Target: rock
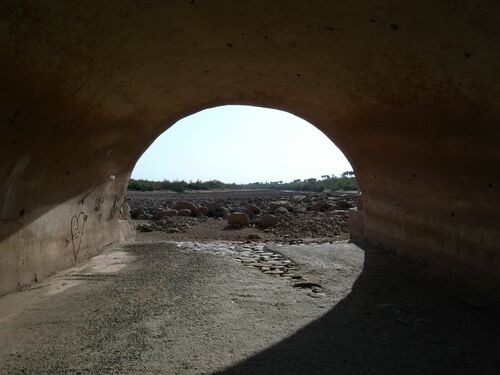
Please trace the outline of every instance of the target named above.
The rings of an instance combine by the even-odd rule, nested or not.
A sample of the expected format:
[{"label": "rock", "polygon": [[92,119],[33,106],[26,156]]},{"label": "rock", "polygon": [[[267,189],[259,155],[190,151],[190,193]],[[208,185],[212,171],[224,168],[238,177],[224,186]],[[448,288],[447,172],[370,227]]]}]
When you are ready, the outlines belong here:
[{"label": "rock", "polygon": [[132,219],[137,219],[139,215],[146,213],[140,208],[138,207],[132,207],[131,210],[130,215]]},{"label": "rock", "polygon": [[254,213],[256,215],[260,213],[261,211],[259,207],[253,204],[249,204],[247,207],[247,209]]},{"label": "rock", "polygon": [[335,204],[336,208],[342,210],[348,210],[352,205],[348,202],[344,200],[339,200],[335,202]]},{"label": "rock", "polygon": [[264,271],[264,273],[270,275],[275,276],[279,276],[285,272],[281,270],[270,270],[268,271]]},{"label": "rock", "polygon": [[192,215],[197,215],[198,213],[198,207],[192,203],[186,202],[181,201],[176,203],[175,208],[177,210],[189,209],[191,211]]},{"label": "rock", "polygon": [[138,221],[139,220],[149,220],[153,219],[153,215],[144,213],[143,213],[137,216]]},{"label": "rock", "polygon": [[263,238],[258,234],[256,233],[251,233],[246,237],[250,240],[258,240]]},{"label": "rock", "polygon": [[278,208],[280,207],[284,207],[285,208],[289,211],[293,211],[294,207],[293,206],[290,202],[286,201],[273,201],[275,202],[270,202],[270,207],[273,211]]},{"label": "rock", "polygon": [[192,214],[192,213],[191,209],[186,208],[178,210],[178,215],[181,216],[191,216]]},{"label": "rock", "polygon": [[176,216],[178,215],[178,211],[174,209],[166,208],[164,209],[160,209],[155,212],[154,218],[156,219],[160,219],[164,217],[171,217]]},{"label": "rock", "polygon": [[210,202],[206,204],[206,206],[210,212],[214,212],[223,207],[223,202]]},{"label": "rock", "polygon": [[199,208],[198,206],[198,211],[202,214],[206,216],[209,214],[209,208],[205,206],[200,206]]},{"label": "rock", "polygon": [[249,225],[249,219],[248,215],[242,212],[234,212],[230,214],[229,214],[227,218],[228,224],[234,227],[238,226],[240,227]]},{"label": "rock", "polygon": [[209,211],[212,215],[216,217],[223,218],[227,216],[230,212],[228,208],[224,207],[220,207],[213,211]]},{"label": "rock", "polygon": [[325,206],[325,203],[320,201],[316,201],[318,202],[314,202],[310,207],[311,212],[312,211],[316,211],[318,212],[323,210]]},{"label": "rock", "polygon": [[256,215],[252,210],[247,207],[248,208],[246,208],[241,212],[243,212],[248,215],[250,219],[255,219]]},{"label": "rock", "polygon": [[152,232],[154,229],[152,225],[150,224],[141,224],[137,225],[136,229],[141,232]]},{"label": "rock", "polygon": [[260,226],[264,228],[268,228],[277,224],[278,220],[276,216],[268,214],[264,215],[260,218]]},{"label": "rock", "polygon": [[331,208],[335,206],[331,203],[327,202],[325,202],[322,210],[325,211],[326,211]]},{"label": "rock", "polygon": [[173,227],[175,228],[169,228],[167,231],[167,233],[180,233],[181,231],[180,229]]},{"label": "rock", "polygon": [[331,214],[338,215],[349,215],[350,210],[339,210],[334,207],[331,208],[326,211],[326,212]]},{"label": "rock", "polygon": [[276,214],[283,215],[285,215],[289,213],[288,209],[284,207],[279,207],[274,210],[275,215]]}]

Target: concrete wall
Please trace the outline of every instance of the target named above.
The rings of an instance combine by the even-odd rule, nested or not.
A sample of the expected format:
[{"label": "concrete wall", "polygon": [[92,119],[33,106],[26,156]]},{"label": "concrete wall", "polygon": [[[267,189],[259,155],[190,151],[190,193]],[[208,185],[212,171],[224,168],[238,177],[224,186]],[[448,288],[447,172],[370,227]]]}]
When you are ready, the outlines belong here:
[{"label": "concrete wall", "polygon": [[[420,260],[450,278],[485,291],[500,290],[500,137],[499,32],[500,4],[486,1],[337,1],[323,0],[301,1],[143,1],[121,0],[55,1],[4,0],[0,6],[0,128],[0,294],[88,257],[118,238],[116,208],[123,198],[124,187],[138,157],[157,136],[180,118],[205,108],[226,104],[250,104],[286,110],[314,123],[342,149],[355,169],[364,195],[364,234],[370,243]],[[75,235],[81,243],[75,260]]]}]

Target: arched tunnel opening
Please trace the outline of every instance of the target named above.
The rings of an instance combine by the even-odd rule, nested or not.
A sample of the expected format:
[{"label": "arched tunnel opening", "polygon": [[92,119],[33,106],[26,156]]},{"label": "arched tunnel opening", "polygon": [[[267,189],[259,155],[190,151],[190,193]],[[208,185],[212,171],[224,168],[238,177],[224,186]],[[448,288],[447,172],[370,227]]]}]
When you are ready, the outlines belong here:
[{"label": "arched tunnel opening", "polygon": [[295,244],[307,242],[324,242],[349,239],[349,228],[353,231],[353,238],[362,239],[362,212],[357,212],[357,203],[360,199],[360,191],[351,166],[341,151],[320,131],[310,123],[286,112],[252,106],[223,106],[202,111],[180,120],[157,138],[142,155],[134,167],[122,216],[136,221],[139,232],[167,232],[165,238],[190,240],[201,239],[232,239]]},{"label": "arched tunnel opening", "polygon": [[[248,2],[174,0],[167,2],[108,1],[46,2],[7,0],[0,5],[0,129],[0,373],[98,372],[259,373],[437,373],[498,373],[498,299],[500,295],[500,190],[498,39],[499,3],[480,0],[469,2],[343,2],[291,0],[285,4],[260,0]],[[342,150],[353,166],[362,194],[351,217],[351,231],[358,243],[288,245],[270,249],[186,243],[165,248],[154,242],[131,242],[131,225],[121,218],[129,180],[136,161],[161,133],[187,115],[222,105],[247,105],[284,110],[312,123]],[[307,280],[297,289],[242,263],[253,261],[253,255],[294,263]],[[314,280],[313,264],[325,279]],[[308,246],[309,259],[304,259],[300,247]]]}]

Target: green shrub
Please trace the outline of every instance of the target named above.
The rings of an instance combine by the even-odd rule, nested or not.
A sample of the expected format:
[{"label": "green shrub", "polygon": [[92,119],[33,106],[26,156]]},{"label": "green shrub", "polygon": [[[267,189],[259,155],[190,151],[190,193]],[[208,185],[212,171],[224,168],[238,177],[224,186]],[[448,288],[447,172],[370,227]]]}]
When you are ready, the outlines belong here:
[{"label": "green shrub", "polygon": [[298,191],[321,192],[327,189],[333,191],[358,191],[358,185],[353,172],[347,171],[339,177],[332,175],[324,175],[321,180],[311,178],[302,180],[298,179],[290,182],[277,181],[271,182],[256,182],[247,184],[225,183],[218,180],[212,180],[204,182],[200,180],[187,182],[183,180],[178,180],[172,181],[166,180],[160,181],[138,180],[130,179],[128,189],[138,191],[169,190],[177,192],[183,192],[186,190],[195,190],[250,189],[264,189],[283,190]]}]

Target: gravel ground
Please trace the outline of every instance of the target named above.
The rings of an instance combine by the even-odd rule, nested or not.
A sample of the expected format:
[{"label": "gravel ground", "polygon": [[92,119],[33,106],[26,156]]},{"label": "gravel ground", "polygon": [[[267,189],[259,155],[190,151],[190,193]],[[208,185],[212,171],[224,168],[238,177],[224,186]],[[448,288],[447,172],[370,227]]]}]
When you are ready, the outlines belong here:
[{"label": "gravel ground", "polygon": [[[57,275],[22,292],[0,298],[0,374],[80,373],[85,374],[208,374],[432,374],[437,373],[472,374],[499,374],[500,315],[498,307],[459,293],[441,284],[417,268],[390,255],[362,249],[350,243],[284,246],[247,244],[221,241],[176,243],[158,241],[133,243],[110,249],[80,266]],[[241,259],[259,251],[270,252],[296,264],[302,279],[296,281],[266,274]]]},{"label": "gravel ground", "polygon": [[[293,192],[266,190],[251,190],[247,191],[215,191],[178,193],[165,191],[143,192],[129,191],[126,200],[131,209],[132,218],[141,232],[144,226],[155,232],[162,232],[166,234],[157,237],[162,239],[181,240],[195,239],[200,240],[222,239],[229,240],[244,240],[250,237],[254,240],[277,242],[288,244],[315,242],[329,242],[349,239],[348,226],[349,208],[354,209],[357,194],[352,192],[317,193],[305,192]],[[157,219],[144,220],[141,216],[152,215],[164,208],[174,208],[177,202],[186,202],[201,206],[207,206],[211,202],[219,202],[230,211],[243,211],[250,205],[256,205],[261,211],[256,217],[251,218],[249,226],[237,229],[230,228],[226,220],[221,217],[208,217],[203,215],[164,217]],[[259,217],[263,214],[274,214],[277,219],[277,224],[265,229],[258,225]],[[285,201],[290,211],[283,214],[276,214],[272,207],[273,202]],[[313,203],[325,202],[326,206],[321,210],[311,210]]]}]

